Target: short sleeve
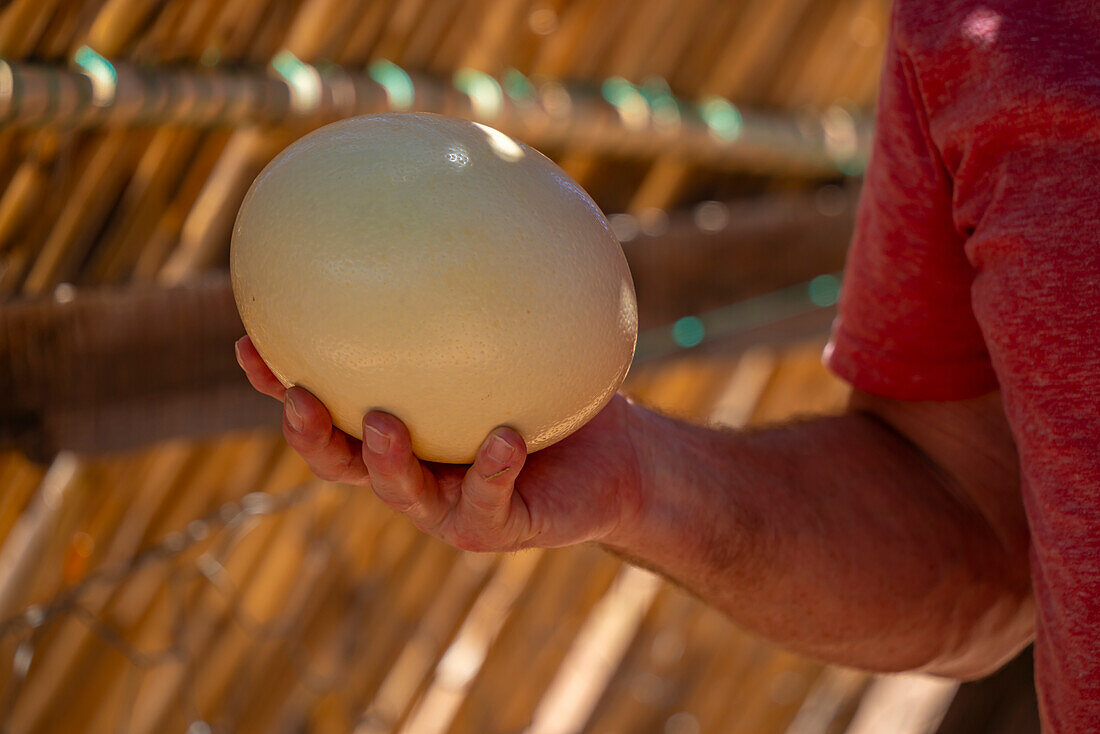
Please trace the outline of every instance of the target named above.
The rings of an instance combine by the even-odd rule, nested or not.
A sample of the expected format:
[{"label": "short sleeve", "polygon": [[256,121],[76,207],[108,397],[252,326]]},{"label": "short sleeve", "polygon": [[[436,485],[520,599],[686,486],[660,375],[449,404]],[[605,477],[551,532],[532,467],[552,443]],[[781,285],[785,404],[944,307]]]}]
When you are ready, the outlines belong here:
[{"label": "short sleeve", "polygon": [[963,237],[955,227],[952,212],[952,182],[931,137],[912,67],[901,47],[895,25],[888,42],[879,95],[875,138],[857,212],[856,228],[848,255],[838,314],[823,360],[834,373],[862,391],[898,400],[954,400],[975,397],[997,388],[997,380],[970,302],[974,271],[966,256]]}]

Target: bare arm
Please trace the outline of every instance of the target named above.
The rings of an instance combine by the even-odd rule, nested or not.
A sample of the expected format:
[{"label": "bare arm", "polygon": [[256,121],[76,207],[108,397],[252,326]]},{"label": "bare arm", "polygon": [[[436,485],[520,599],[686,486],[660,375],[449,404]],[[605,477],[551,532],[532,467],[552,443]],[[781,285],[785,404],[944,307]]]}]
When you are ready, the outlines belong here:
[{"label": "bare arm", "polygon": [[1028,532],[1021,503],[1015,451],[997,395],[957,403],[900,403],[855,393],[847,415],[805,421],[754,432],[736,432],[691,425],[661,416],[618,396],[587,425],[563,441],[529,456],[518,433],[504,427],[492,431],[471,467],[421,463],[412,455],[407,428],[396,417],[375,411],[363,417],[367,446],[335,429],[324,406],[301,387],[283,390],[246,337],[238,345],[238,356],[254,387],[284,402],[284,435],[321,478],[364,485],[426,532],[466,550],[493,551],[594,541],[672,578],[750,629],[799,651],[834,662],[879,670],[920,669],[966,679],[995,670],[1031,638],[1034,623],[1028,571]]},{"label": "bare arm", "polygon": [[954,403],[902,403],[855,392],[848,414],[742,433],[693,426],[647,412],[635,425],[643,486],[640,512],[604,542],[612,549],[667,574],[745,626],[797,650],[832,661],[878,670],[919,669],[960,678],[978,677],[997,668],[1030,640],[1034,626],[1028,569],[1028,532],[1020,495],[1016,454],[997,394]]}]

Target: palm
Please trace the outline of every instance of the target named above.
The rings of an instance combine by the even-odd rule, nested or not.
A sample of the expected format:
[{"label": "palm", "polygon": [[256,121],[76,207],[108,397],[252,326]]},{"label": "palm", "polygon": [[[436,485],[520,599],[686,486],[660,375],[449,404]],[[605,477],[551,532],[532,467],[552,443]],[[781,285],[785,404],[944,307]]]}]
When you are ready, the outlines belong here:
[{"label": "palm", "polygon": [[[623,396],[616,395],[609,404],[586,425],[562,441],[529,456],[515,480],[508,528],[516,534],[517,545],[527,546],[556,547],[599,539],[615,529],[624,511],[637,505],[636,460],[626,432],[625,415],[630,408]],[[463,507],[460,496],[467,473],[466,466],[428,464],[444,497],[460,512]],[[452,518],[457,533],[465,532],[462,515],[457,513]]]},{"label": "palm", "polygon": [[[496,429],[487,439],[471,466],[424,463],[414,457],[407,428],[394,416],[373,411],[364,418],[365,444],[334,428],[327,410],[315,397],[299,387],[284,389],[262,360],[247,336],[237,344],[238,359],[255,389],[284,401],[284,433],[289,443],[322,479],[370,486],[380,498],[412,519],[420,528],[459,547],[474,550],[508,550],[532,546],[554,547],[604,538],[639,507],[638,468],[629,428],[634,411],[632,404],[619,394],[585,426],[560,442],[528,457],[522,438],[509,428]],[[504,459],[494,455],[492,446],[503,447]]]}]

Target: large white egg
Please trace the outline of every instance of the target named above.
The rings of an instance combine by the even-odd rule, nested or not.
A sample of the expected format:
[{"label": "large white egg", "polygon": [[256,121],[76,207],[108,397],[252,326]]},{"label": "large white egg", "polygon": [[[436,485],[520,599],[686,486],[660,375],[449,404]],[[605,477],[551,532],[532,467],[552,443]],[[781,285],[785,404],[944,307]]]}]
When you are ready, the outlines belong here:
[{"label": "large white egg", "polygon": [[405,113],[363,116],[328,125],[291,144],[261,172],[245,197],[234,227],[231,252],[232,288],[244,325],[261,355],[283,384],[306,387],[327,406],[337,427],[360,438],[362,416],[372,408],[390,412],[408,424],[416,455],[428,461],[469,463],[487,434],[498,425],[510,425],[523,435],[531,452],[547,446],[577,430],[609,401],[627,374],[638,334],[635,291],[624,254],[600,210],[578,184],[542,154],[487,126],[437,115]]}]

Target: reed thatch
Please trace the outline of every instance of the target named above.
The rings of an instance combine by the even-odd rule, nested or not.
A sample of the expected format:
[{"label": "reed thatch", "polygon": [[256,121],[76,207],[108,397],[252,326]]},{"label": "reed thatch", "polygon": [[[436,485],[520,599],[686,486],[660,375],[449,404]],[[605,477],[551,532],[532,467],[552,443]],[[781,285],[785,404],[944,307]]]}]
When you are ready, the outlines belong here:
[{"label": "reed thatch", "polygon": [[[765,299],[760,313],[719,308],[839,269],[867,137],[887,19],[887,0],[360,0],[13,0],[0,9],[0,304],[0,389],[18,397],[0,409],[0,452],[0,730],[14,732],[635,732],[927,732],[955,687],[919,678],[881,679],[804,660],[755,639],[675,587],[589,547],[497,557],[462,554],[425,537],[362,491],[315,482],[246,390],[229,356],[236,323],[217,271],[225,266],[232,219],[251,180],[273,155],[309,129],[342,115],[387,108],[435,110],[494,123],[552,155],[612,216],[635,273],[644,325],[643,356],[625,388],[637,399],[688,418],[739,425],[841,406],[845,389],[818,364],[827,307],[768,328],[768,322],[794,314]],[[669,325],[686,316],[722,337],[682,355]]]}]

